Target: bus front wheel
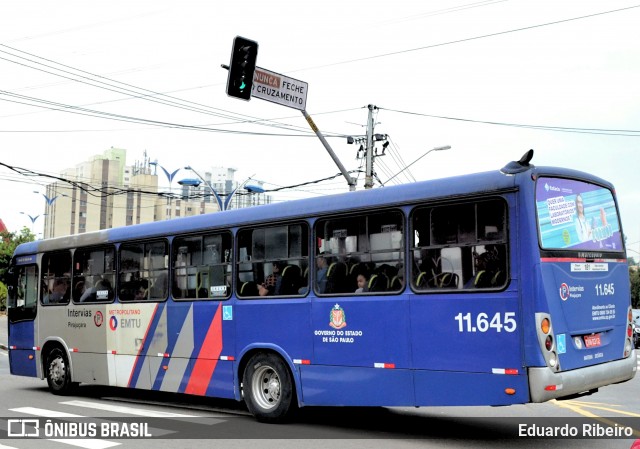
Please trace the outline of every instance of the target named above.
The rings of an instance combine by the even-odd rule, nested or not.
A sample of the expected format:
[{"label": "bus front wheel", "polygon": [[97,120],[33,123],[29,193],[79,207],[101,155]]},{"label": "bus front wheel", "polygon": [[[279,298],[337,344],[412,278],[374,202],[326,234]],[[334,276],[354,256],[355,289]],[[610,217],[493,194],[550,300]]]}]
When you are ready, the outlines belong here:
[{"label": "bus front wheel", "polygon": [[248,409],[255,416],[258,421],[274,423],[282,422],[289,418],[297,407],[291,374],[285,362],[278,355],[267,353],[258,353],[251,358],[244,372],[243,379],[243,389],[244,399]]},{"label": "bus front wheel", "polygon": [[46,361],[46,375],[48,386],[53,394],[62,395],[67,394],[72,388],[71,375],[68,358],[63,350],[56,347],[49,352]]}]

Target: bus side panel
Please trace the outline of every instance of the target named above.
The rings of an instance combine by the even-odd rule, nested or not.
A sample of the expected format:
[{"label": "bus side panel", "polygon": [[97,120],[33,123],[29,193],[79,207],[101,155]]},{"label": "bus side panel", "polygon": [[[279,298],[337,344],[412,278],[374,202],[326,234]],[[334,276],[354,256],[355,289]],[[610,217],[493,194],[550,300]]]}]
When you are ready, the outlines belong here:
[{"label": "bus side panel", "polygon": [[325,406],[406,406],[414,404],[413,377],[410,370],[402,369],[381,369],[361,367],[337,366],[304,366],[300,367],[305,405]]},{"label": "bus side panel", "polygon": [[407,297],[403,295],[385,296],[368,296],[317,298],[313,300],[312,328],[310,332],[313,336],[314,346],[314,356],[312,360],[313,365],[375,367],[397,369],[410,369],[410,330],[408,324],[409,309]]},{"label": "bus side panel", "polygon": [[[226,361],[232,359],[233,341],[234,331],[231,314],[223,319],[223,303],[207,301],[195,302],[168,302],[155,304],[119,304],[112,309],[111,331],[117,333],[118,355],[116,359],[117,385],[146,389],[230,398],[234,397],[234,388],[232,362]],[[121,315],[120,321],[116,316]]]},{"label": "bus side panel", "polygon": [[542,279],[544,279],[544,294],[549,306],[561,371],[569,370],[619,359],[623,357],[627,315],[629,304],[629,279],[627,263],[614,261],[588,262],[582,260],[568,261],[551,259],[541,264]]},{"label": "bus side panel", "polygon": [[24,376],[37,377],[37,360],[35,348],[35,328],[34,321],[24,321],[9,324],[10,328],[8,341],[10,349],[9,356],[10,370],[11,374]]},{"label": "bus side panel", "polygon": [[113,359],[113,356],[102,353],[86,353],[88,352],[79,353],[71,352],[70,355],[73,369],[72,374],[74,382],[91,383],[105,385],[110,385],[110,368],[109,358]]},{"label": "bus side panel", "polygon": [[[508,405],[525,403],[529,402],[528,380],[526,373],[518,375],[498,375],[487,373],[415,370],[416,400],[416,406],[481,405]],[[512,394],[506,394],[507,389],[512,390]]]},{"label": "bus side panel", "polygon": [[[311,332],[309,328],[310,319],[309,315],[310,303],[309,297],[294,299],[267,299],[263,297],[259,299],[246,299],[234,301],[233,310],[233,320],[235,327],[238,331],[236,339],[236,353],[232,354],[238,362],[240,357],[250,350],[268,348],[277,352],[283,352],[283,356],[289,364],[294,360],[311,360],[313,352]],[[239,371],[239,382],[242,382],[243,373]]]},{"label": "bus side panel", "polygon": [[412,350],[413,368],[420,370],[457,371],[463,372],[491,373],[496,370],[515,369],[522,373],[523,359],[521,346],[522,322],[516,288],[517,282],[512,282],[508,290],[501,292],[437,293],[412,296],[410,318],[413,346]]}]

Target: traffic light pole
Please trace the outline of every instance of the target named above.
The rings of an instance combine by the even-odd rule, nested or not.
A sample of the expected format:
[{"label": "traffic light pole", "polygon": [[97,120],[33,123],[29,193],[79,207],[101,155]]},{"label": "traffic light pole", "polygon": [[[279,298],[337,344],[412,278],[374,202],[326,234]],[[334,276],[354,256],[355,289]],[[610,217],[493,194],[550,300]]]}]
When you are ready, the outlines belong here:
[{"label": "traffic light pole", "polygon": [[346,169],[332,149],[327,141],[317,127],[309,115],[303,108],[301,111],[303,115],[309,124],[311,128],[316,134],[336,164],[347,181],[350,191],[356,191],[356,181],[351,177]]}]

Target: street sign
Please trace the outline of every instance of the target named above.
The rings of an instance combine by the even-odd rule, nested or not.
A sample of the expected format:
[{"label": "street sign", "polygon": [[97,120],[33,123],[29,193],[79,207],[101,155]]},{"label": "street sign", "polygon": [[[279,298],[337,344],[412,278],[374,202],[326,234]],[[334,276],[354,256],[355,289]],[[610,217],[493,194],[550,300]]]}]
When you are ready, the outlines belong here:
[{"label": "street sign", "polygon": [[308,84],[304,82],[258,67],[256,67],[254,74],[251,96],[292,108],[301,110],[305,110],[308,88]]}]

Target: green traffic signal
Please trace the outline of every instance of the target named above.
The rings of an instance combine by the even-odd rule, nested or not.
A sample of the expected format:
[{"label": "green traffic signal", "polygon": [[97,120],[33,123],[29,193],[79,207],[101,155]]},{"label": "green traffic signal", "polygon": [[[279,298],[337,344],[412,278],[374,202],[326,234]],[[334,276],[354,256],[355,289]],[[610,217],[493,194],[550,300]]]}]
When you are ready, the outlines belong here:
[{"label": "green traffic signal", "polygon": [[227,95],[246,100],[250,100],[253,81],[253,77],[256,66],[258,43],[240,36],[235,36],[233,44],[227,84]]}]

